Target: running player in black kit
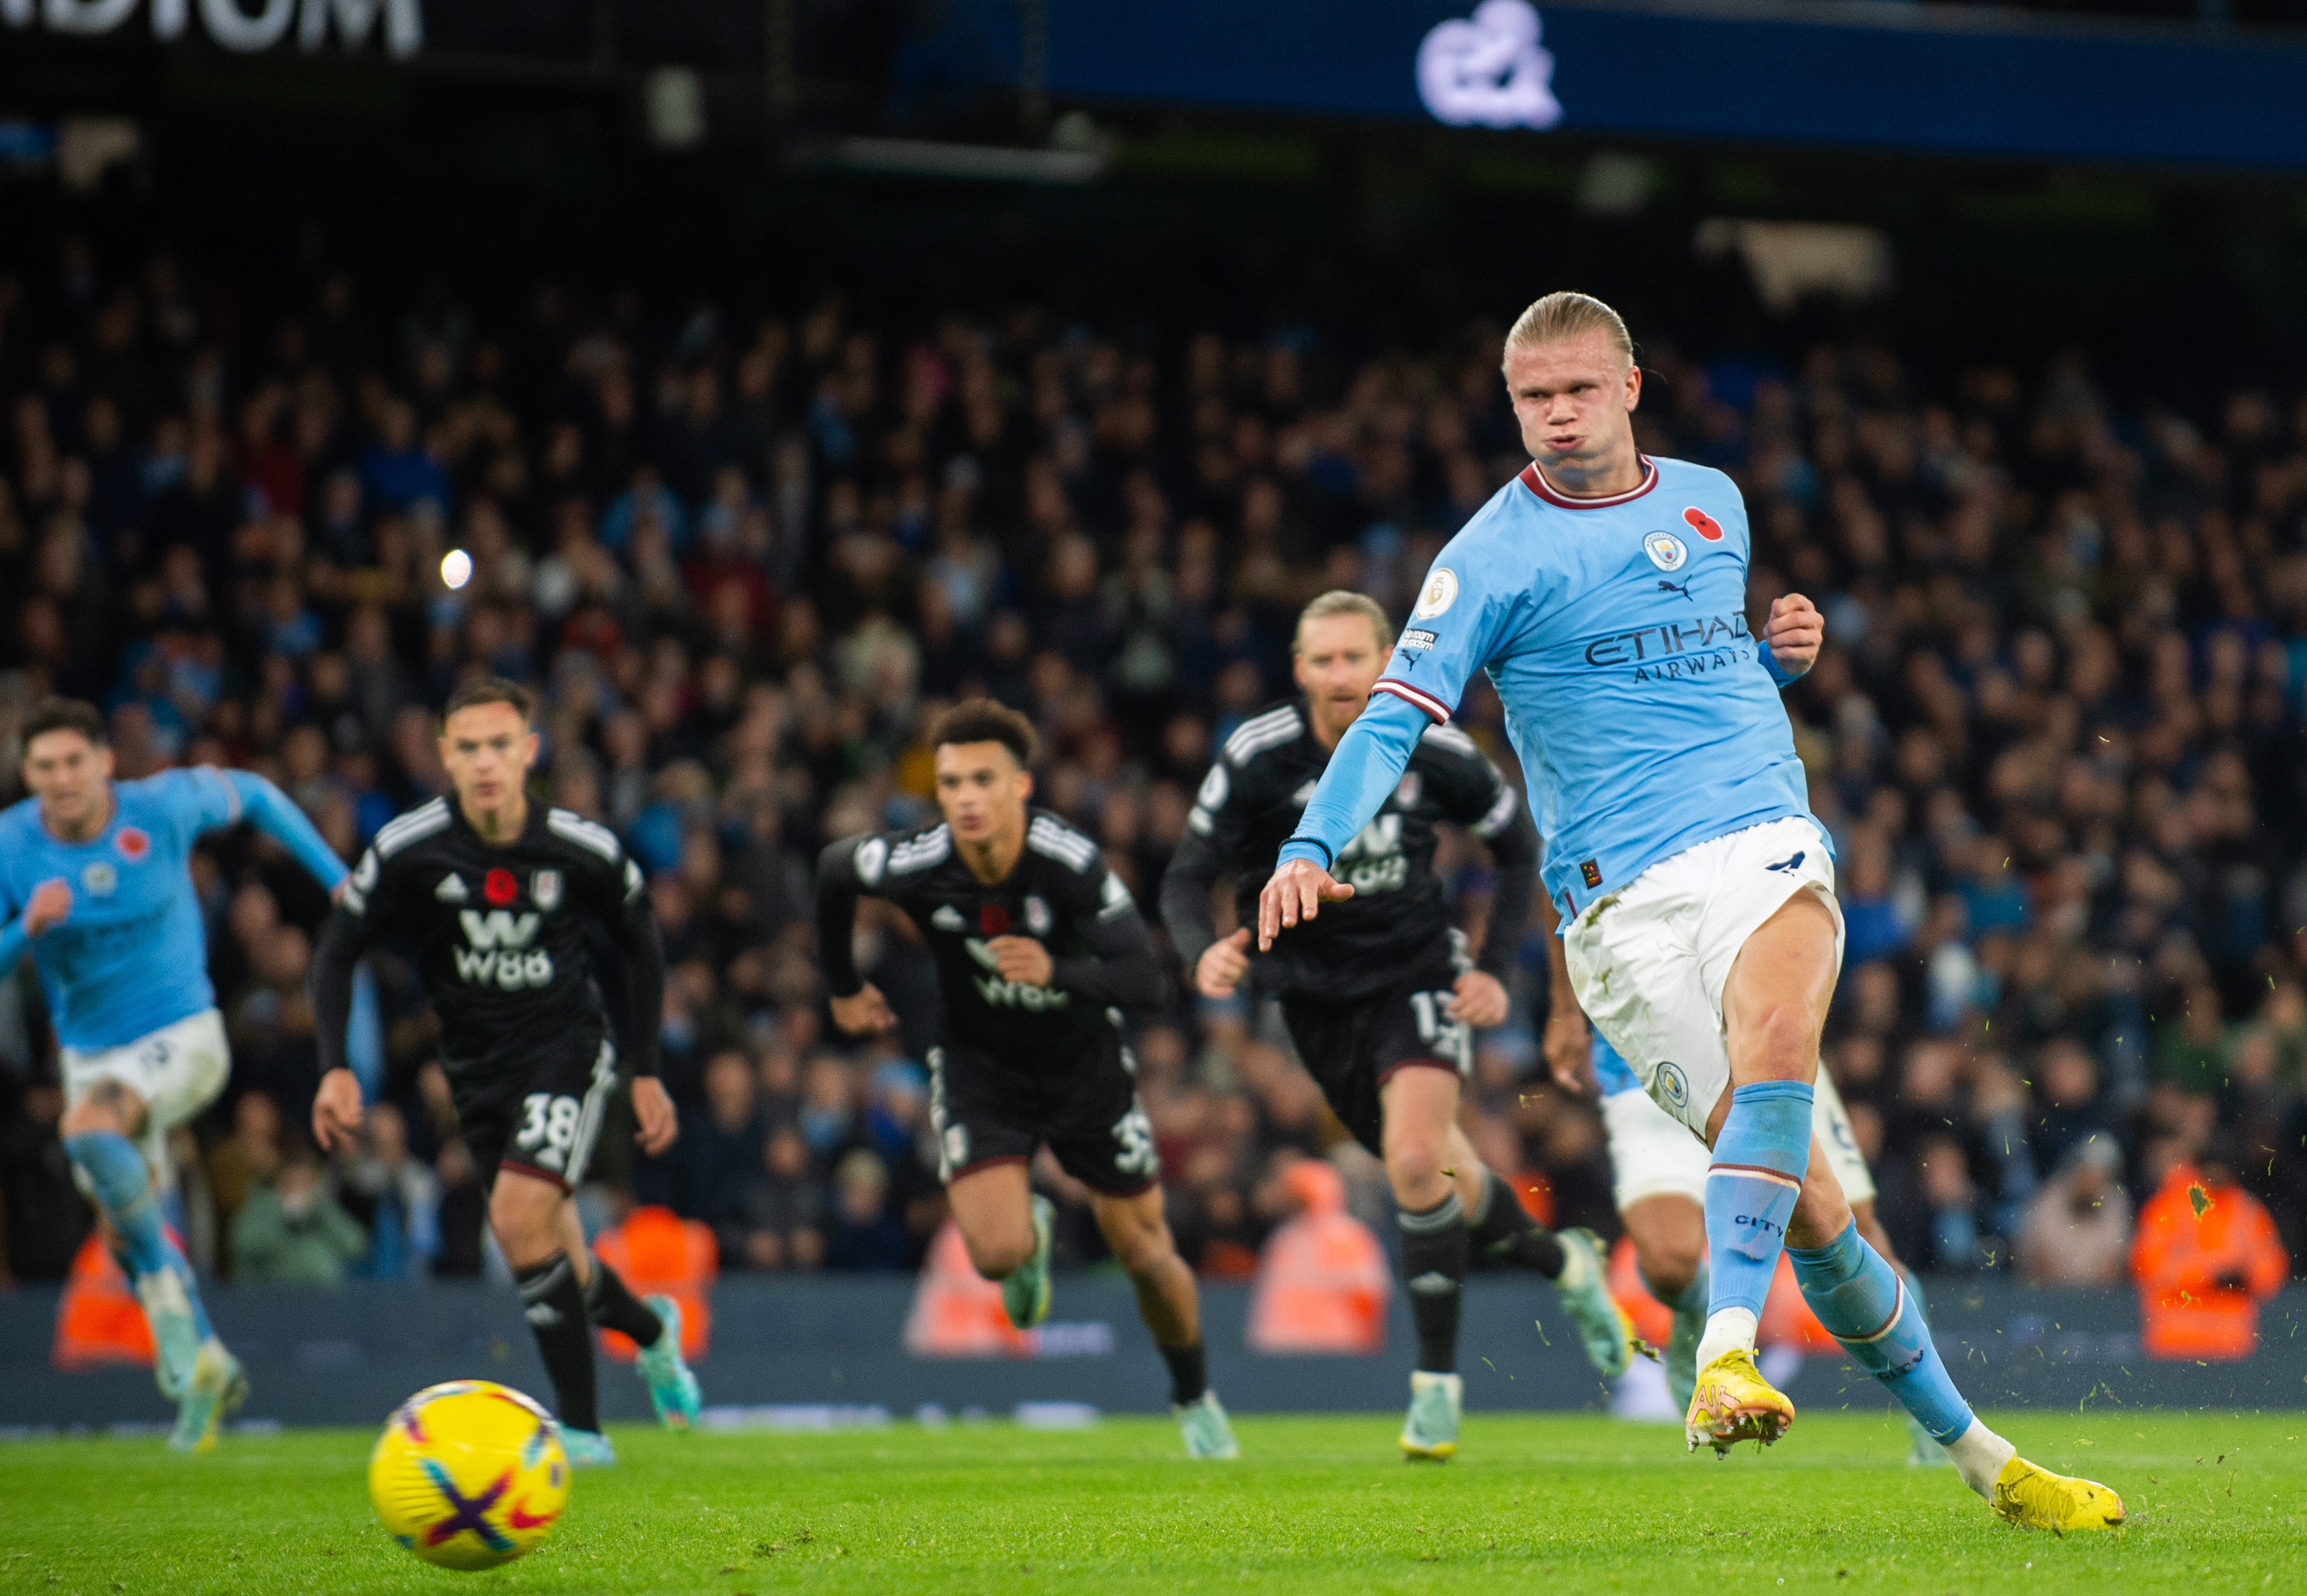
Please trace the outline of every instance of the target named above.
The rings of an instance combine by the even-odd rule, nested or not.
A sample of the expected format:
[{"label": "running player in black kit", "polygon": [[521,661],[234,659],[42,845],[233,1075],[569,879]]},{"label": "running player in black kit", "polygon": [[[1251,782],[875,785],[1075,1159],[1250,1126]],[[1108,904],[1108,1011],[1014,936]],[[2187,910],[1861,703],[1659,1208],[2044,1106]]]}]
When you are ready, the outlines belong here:
[{"label": "running player in black kit", "polygon": [[[1385,1163],[1399,1209],[1405,1276],[1420,1346],[1401,1444],[1407,1458],[1445,1461],[1456,1451],[1462,1385],[1454,1366],[1461,1293],[1473,1248],[1531,1269],[1556,1283],[1591,1360],[1606,1377],[1624,1372],[1632,1331],[1608,1291],[1602,1258],[1591,1235],[1538,1227],[1500,1177],[1484,1167],[1456,1124],[1461,1077],[1471,1068],[1471,1032],[1505,1020],[1509,1002],[1502,984],[1532,906],[1539,840],[1518,794],[1464,733],[1439,725],[1425,734],[1395,794],[1333,866],[1355,894],[1282,936],[1254,967],[1248,950],[1258,894],[1337,743],[1365,705],[1388,656],[1392,634],[1381,607],[1362,595],[1335,590],[1315,599],[1301,615],[1293,648],[1295,677],[1304,695],[1244,721],[1206,777],[1162,888],[1163,918],[1198,992],[1223,999],[1248,975],[1261,994],[1278,998],[1297,1051],[1347,1128]],[[1432,864],[1438,821],[1461,823],[1489,845],[1497,873],[1483,949],[1469,961]],[[1212,915],[1211,888],[1226,875],[1235,879],[1241,929],[1219,940]]]},{"label": "running player in black kit", "polygon": [[[311,984],[323,1075],[313,1109],[313,1131],[324,1150],[359,1127],[361,1087],[344,1059],[355,964],[373,939],[412,954],[441,1023],[442,1058],[462,1133],[490,1193],[489,1223],[514,1274],[556,1397],[564,1446],[574,1465],[614,1462],[598,1421],[590,1324],[630,1335],[655,1412],[669,1427],[688,1429],[699,1412],[698,1382],[681,1359],[679,1308],[667,1297],[641,1300],[586,1246],[571,1195],[581,1180],[617,1085],[621,1047],[630,1073],[640,1146],[659,1154],[677,1137],[676,1111],[655,1073],[664,960],[642,875],[612,832],[573,813],[530,803],[524,785],[538,748],[530,693],[514,682],[485,679],[463,685],[448,702],[438,748],[455,793],[414,809],[381,828],[354,871],[314,956]],[[605,1009],[605,991],[617,1010],[613,1028]]]},{"label": "running player in black kit", "polygon": [[1095,844],[1052,814],[1028,807],[1036,735],[1024,716],[988,699],[969,700],[948,711],[932,729],[937,796],[944,822],[922,830],[844,838],[824,850],[818,870],[819,939],[836,1025],[855,1035],[890,1029],[896,1020],[882,994],[858,974],[852,948],[859,896],[877,896],[906,911],[935,956],[941,993],[941,1045],[931,1051],[931,1119],[952,1214],[977,1272],[1001,1283],[1008,1318],[1021,1330],[1041,1322],[1049,1310],[1051,1206],[1030,1189],[1027,1163],[1044,1143],[1065,1171],[1090,1188],[1096,1222],[1135,1287],[1141,1314],[1171,1369],[1173,1407],[1191,1457],[1229,1458],[1238,1450],[1224,1412],[1207,1383],[1194,1275],[1175,1251],[1164,1215],[1158,1157],[1120,1032],[1120,1010],[1157,1005],[1165,985],[1148,931],[1126,886],[1108,870]]}]

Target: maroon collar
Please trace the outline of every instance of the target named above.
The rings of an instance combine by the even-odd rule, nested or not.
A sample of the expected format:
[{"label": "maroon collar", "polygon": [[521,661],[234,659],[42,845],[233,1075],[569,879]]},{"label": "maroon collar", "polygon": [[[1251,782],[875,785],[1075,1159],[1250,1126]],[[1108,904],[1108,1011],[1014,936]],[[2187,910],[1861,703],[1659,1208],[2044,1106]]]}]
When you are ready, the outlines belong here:
[{"label": "maroon collar", "polygon": [[1519,479],[1522,485],[1546,502],[1557,507],[1573,510],[1594,510],[1624,504],[1648,493],[1657,485],[1660,476],[1655,464],[1647,456],[1639,456],[1645,474],[1637,488],[1616,495],[1596,498],[1575,498],[1560,494],[1549,485],[1535,460],[1520,474]]}]

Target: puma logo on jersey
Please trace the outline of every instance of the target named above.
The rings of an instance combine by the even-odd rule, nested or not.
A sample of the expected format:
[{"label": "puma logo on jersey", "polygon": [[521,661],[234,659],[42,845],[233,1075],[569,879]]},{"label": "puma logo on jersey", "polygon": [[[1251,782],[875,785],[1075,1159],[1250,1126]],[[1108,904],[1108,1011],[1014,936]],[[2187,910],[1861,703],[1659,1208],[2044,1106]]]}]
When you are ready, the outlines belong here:
[{"label": "puma logo on jersey", "polygon": [[983,939],[971,937],[964,945],[970,955],[987,974],[975,978],[973,982],[982,1000],[991,1007],[1020,1008],[1034,1014],[1068,1007],[1070,994],[1052,988],[1008,980],[998,974],[998,959]]},{"label": "puma logo on jersey", "polygon": [[506,991],[548,985],[554,977],[552,956],[544,949],[529,949],[541,921],[536,913],[515,914],[501,909],[483,913],[467,908],[459,916],[469,947],[452,950],[459,977],[468,982],[496,985]]},{"label": "puma logo on jersey", "polygon": [[1767,871],[1790,874],[1798,870],[1806,857],[1806,851],[1797,851],[1788,858],[1764,867]]}]

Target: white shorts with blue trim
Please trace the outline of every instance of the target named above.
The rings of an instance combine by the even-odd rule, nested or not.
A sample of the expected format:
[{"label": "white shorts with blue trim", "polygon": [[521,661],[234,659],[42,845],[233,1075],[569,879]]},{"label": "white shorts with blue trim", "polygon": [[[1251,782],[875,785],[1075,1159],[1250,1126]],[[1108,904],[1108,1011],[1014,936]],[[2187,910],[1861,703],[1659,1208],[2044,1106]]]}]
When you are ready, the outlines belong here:
[{"label": "white shorts with blue trim", "polygon": [[1815,889],[1834,917],[1838,974],[1844,943],[1843,916],[1835,899],[1833,860],[1822,833],[1808,817],[1787,817],[1712,839],[1652,865],[1627,885],[1582,907],[1563,935],[1567,965],[1582,1009],[1627,1063],[1658,1106],[1702,1137],[1711,1111],[1731,1084],[1721,997],[1730,970],[1746,940],[1798,890]]}]

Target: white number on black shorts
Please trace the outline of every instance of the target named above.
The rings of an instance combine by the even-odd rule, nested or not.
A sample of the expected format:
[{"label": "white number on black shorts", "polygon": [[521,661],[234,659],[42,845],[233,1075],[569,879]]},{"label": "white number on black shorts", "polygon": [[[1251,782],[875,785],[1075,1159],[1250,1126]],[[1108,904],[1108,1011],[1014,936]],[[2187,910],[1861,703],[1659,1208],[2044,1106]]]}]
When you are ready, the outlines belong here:
[{"label": "white number on black shorts", "polygon": [[1115,1159],[1115,1168],[1121,1172],[1151,1178],[1158,1172],[1159,1163],[1149,1120],[1140,1105],[1134,1105],[1112,1128],[1111,1134],[1121,1148]]},{"label": "white number on black shorts", "polygon": [[522,1162],[557,1172],[563,1168],[576,1137],[581,1111],[579,1101],[573,1096],[533,1092],[524,1101],[524,1122],[514,1142]]},{"label": "white number on black shorts", "polygon": [[1469,1068],[1467,1028],[1449,1017],[1449,1007],[1456,996],[1451,991],[1417,991],[1410,995],[1420,1041],[1433,1049],[1436,1056],[1455,1065],[1462,1072]]}]

